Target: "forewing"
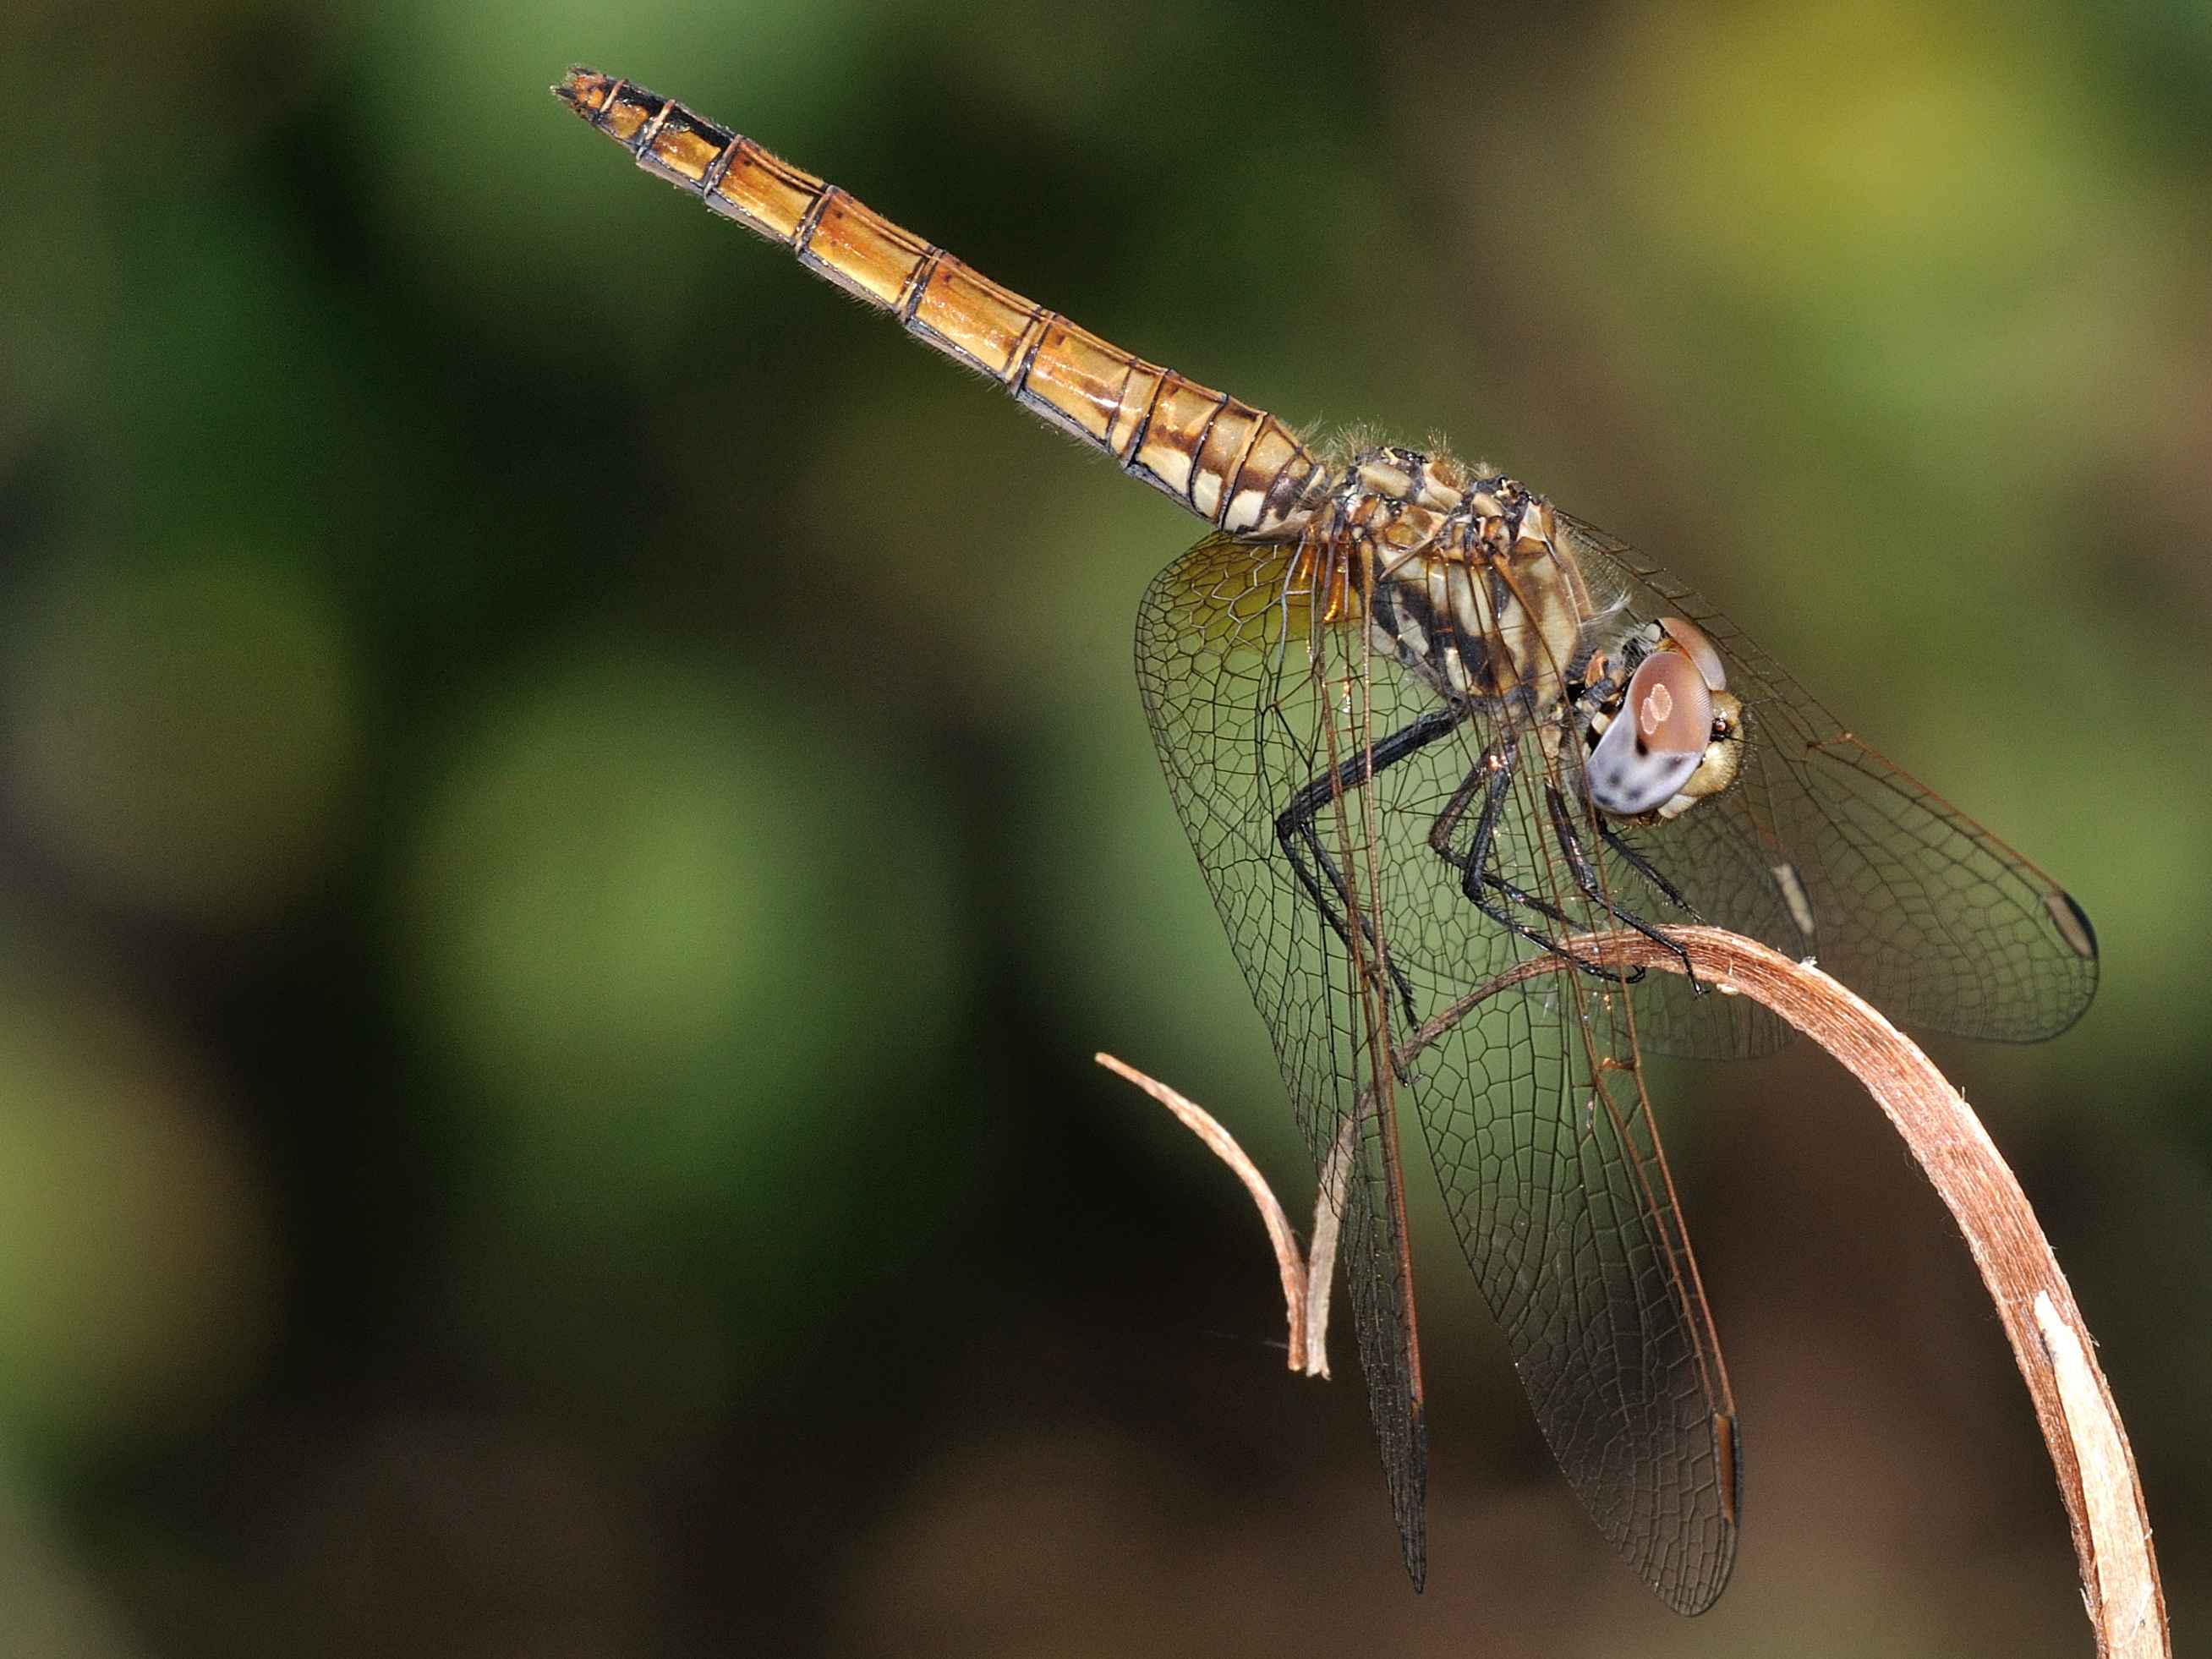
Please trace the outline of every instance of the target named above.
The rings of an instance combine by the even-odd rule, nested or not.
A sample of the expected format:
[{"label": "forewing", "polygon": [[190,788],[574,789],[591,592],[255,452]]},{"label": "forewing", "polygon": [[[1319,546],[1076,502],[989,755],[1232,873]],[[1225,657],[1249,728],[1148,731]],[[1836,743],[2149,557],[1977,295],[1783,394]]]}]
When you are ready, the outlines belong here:
[{"label": "forewing", "polygon": [[[1734,1555],[1735,1442],[1725,1377],[1635,1069],[1635,1037],[1622,990],[1551,972],[1469,1006],[1476,994],[1541,951],[1492,923],[1462,892],[1460,872],[1431,848],[1431,829],[1497,733],[1475,717],[1341,797],[1327,832],[1379,940],[1413,995],[1420,1028],[1398,1022],[1402,1088],[1373,1055],[1372,1022],[1397,1008],[1350,959],[1368,935],[1339,933],[1298,883],[1276,836],[1278,815],[1306,786],[1437,707],[1426,690],[1382,659],[1366,659],[1358,629],[1320,620],[1288,549],[1213,539],[1199,546],[1153,584],[1139,623],[1139,677],[1171,788],[1274,1046],[1318,1169],[1349,1121],[1363,1150],[1346,1200],[1347,1267],[1377,1431],[1411,1563],[1418,1558],[1422,1425],[1387,1139],[1393,1120],[1373,1099],[1413,1098],[1466,1258],[1509,1339],[1540,1427],[1607,1538],[1672,1606],[1696,1612],[1718,1594]],[[1498,869],[1589,931],[1604,928],[1566,877],[1541,802],[1544,761],[1534,737],[1524,737],[1522,780],[1496,824]]]},{"label": "forewing", "polygon": [[[1670,1607],[1694,1614],[1717,1598],[1732,1569],[1737,1535],[1739,1462],[1733,1397],[1638,1062],[1642,1026],[1672,975],[1652,974],[1627,985],[1565,966],[1556,955],[1496,928],[1467,905],[1470,943],[1487,942],[1486,970],[1436,988],[1435,1006],[1405,1052],[1418,1077],[1412,1087],[1457,1237],[1485,1297],[1507,1339],[1540,1425],[1563,1470],[1609,1541]],[[1504,880],[1568,916],[1561,943],[1616,925],[1574,882],[1541,787],[1571,781],[1547,772],[1542,746],[1531,733],[1521,738],[1520,781],[1496,828],[1494,870]],[[1458,780],[1468,758],[1438,748],[1378,778],[1387,819],[1409,838]],[[1567,809],[1583,846],[1601,844],[1587,806]]]},{"label": "forewing", "polygon": [[1498,994],[1422,1056],[1416,1097],[1462,1249],[1510,1346],[1540,1428],[1575,1490],[1614,1547],[1669,1605],[1687,1614],[1702,1611],[1719,1595],[1732,1567],[1738,1528],[1735,1413],[1718,1348],[1638,1073],[1614,1066],[1627,1047],[1622,997],[1553,971],[1536,982]]},{"label": "forewing", "polygon": [[[1659,872],[1695,915],[1768,945],[1795,960],[1811,952],[1812,940],[1792,914],[1780,860],[1747,811],[1748,791],[1740,788],[1665,825],[1615,831],[1645,866]],[[1638,1035],[1643,1051],[1694,1058],[1742,1058],[1777,1052],[1791,1041],[1792,1029],[1762,1005],[1748,997],[1718,995],[1680,975],[1662,973],[1647,976],[1638,992]],[[1623,908],[1661,925],[1688,918],[1629,860],[1608,849],[1604,888]]]},{"label": "forewing", "polygon": [[1399,1168],[1386,1139],[1395,1084],[1386,1064],[1376,1078],[1373,994],[1355,981],[1352,959],[1323,915],[1294,884],[1273,827],[1276,813],[1306,780],[1328,769],[1328,726],[1322,716],[1326,666],[1313,652],[1325,640],[1292,571],[1293,549],[1218,537],[1204,541],[1152,583],[1139,613],[1136,665],[1146,708],[1170,789],[1254,998],[1267,1024],[1286,1088],[1324,1188],[1340,1193],[1340,1245],[1378,1445],[1408,1571],[1418,1586],[1425,1579],[1425,1436],[1410,1290],[1405,1281]]},{"label": "forewing", "polygon": [[[2094,996],[2099,971],[2095,938],[2080,906],[2039,868],[1857,739],[1713,607],[1601,531],[1560,515],[1573,549],[1594,585],[1623,592],[1638,616],[1684,615],[1709,634],[1727,662],[1729,687],[1745,701],[1748,748],[1739,787],[1667,824],[1631,836],[1672,878],[1692,886],[1707,920],[1815,960],[1893,1018],[1972,1037],[2028,1042],[2056,1035],[2078,1018]],[[1719,1052],[1693,1040],[1711,1034],[1685,1024],[1683,1052]],[[1810,928],[1786,921],[1798,908]],[[1680,1007],[1683,991],[1659,998]]]}]

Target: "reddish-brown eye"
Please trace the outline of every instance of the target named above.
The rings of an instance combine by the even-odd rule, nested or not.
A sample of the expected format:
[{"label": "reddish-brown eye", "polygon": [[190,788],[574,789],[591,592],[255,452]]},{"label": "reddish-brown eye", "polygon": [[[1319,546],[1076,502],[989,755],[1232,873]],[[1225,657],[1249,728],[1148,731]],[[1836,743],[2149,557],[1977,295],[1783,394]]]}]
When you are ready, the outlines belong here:
[{"label": "reddish-brown eye", "polygon": [[1676,616],[1660,618],[1660,626],[1696,665],[1709,689],[1717,691],[1726,688],[1726,668],[1719,653],[1705,633],[1688,620]]},{"label": "reddish-brown eye", "polygon": [[1620,709],[1591,751],[1587,769],[1589,793],[1595,805],[1615,816],[1635,817],[1657,810],[1678,793],[1697,769],[1712,737],[1713,699],[1698,668],[1681,653],[1659,652],[1645,659],[1631,678]]},{"label": "reddish-brown eye", "polygon": [[1632,678],[1624,703],[1625,712],[1632,717],[1642,745],[1663,755],[1700,752],[1709,739],[1712,717],[1712,699],[1700,669],[1680,653],[1658,653],[1647,659]]}]

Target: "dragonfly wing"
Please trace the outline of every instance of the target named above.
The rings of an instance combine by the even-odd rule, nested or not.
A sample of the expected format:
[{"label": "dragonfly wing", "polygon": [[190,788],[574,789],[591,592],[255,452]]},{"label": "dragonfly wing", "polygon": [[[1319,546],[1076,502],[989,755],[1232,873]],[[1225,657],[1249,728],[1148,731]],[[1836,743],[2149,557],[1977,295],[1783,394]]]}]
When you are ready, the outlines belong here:
[{"label": "dragonfly wing", "polygon": [[1353,978],[1350,955],[1321,910],[1297,887],[1274,830],[1275,816],[1301,786],[1329,765],[1313,661],[1310,609],[1296,592],[1292,548],[1215,536],[1201,543],[1152,584],[1140,611],[1136,642],[1139,687],[1168,782],[1256,1004],[1265,1018],[1294,1111],[1324,1188],[1337,1195],[1339,1243],[1377,1442],[1407,1570],[1418,1587],[1425,1580],[1426,1452],[1418,1346],[1405,1246],[1401,1169],[1394,1145],[1395,1080],[1371,1038],[1388,1042],[1387,1014]]},{"label": "dragonfly wing", "polygon": [[[1741,781],[1733,793],[1642,836],[1662,868],[1706,881],[1707,919],[1818,962],[1896,1019],[1960,1035],[2005,1041],[2039,1041],[2066,1029],[2092,1000],[2100,973],[2094,934],[2078,903],[2042,870],[1856,738],[1715,608],[1601,531],[1560,515],[1577,556],[1595,585],[1624,592],[1637,616],[1685,615],[1711,637],[1746,707],[1747,746]],[[1807,924],[1774,930],[1775,900]]]},{"label": "dragonfly wing", "polygon": [[[1655,973],[1626,986],[1568,968],[1540,947],[1495,929],[1492,973],[1461,985],[1407,1048],[1413,1096],[1462,1250],[1510,1347],[1540,1428],[1569,1480],[1613,1547],[1673,1608],[1691,1614],[1711,1606],[1730,1575],[1737,1540],[1739,1462],[1734,1399],[1638,1060],[1644,1027],[1675,976]],[[1616,924],[1575,884],[1540,793],[1546,764],[1534,736],[1522,736],[1520,783],[1495,830],[1496,873],[1568,917],[1563,934],[1604,932]],[[1439,757],[1425,781],[1425,753],[1376,781],[1392,805],[1432,801],[1465,757]],[[1585,803],[1575,824],[1585,848],[1601,844]],[[1616,875],[1613,902],[1632,908],[1635,896]],[[1470,931],[1490,924],[1468,906]],[[1743,1048],[1765,1033],[1737,1032]],[[1552,777],[1564,799],[1571,781]]]},{"label": "dragonfly wing", "polygon": [[[1338,621],[1292,549],[1216,539],[1200,544],[1153,584],[1139,623],[1139,677],[1171,789],[1257,1002],[1319,1169],[1348,1123],[1363,1152],[1345,1199],[1348,1272],[1376,1429],[1411,1564],[1417,1559],[1424,1449],[1411,1290],[1404,1277],[1392,1106],[1413,1099],[1463,1251],[1510,1341],[1540,1424],[1572,1483],[1610,1540],[1672,1606],[1697,1612],[1717,1595],[1734,1558],[1735,1416],[1720,1357],[1635,1067],[1635,1024],[1623,990],[1552,973],[1469,1007],[1474,994],[1528,958],[1554,959],[1483,916],[1431,842],[1431,829],[1498,733],[1475,714],[1357,787],[1330,795],[1323,832],[1366,926],[1336,927],[1300,882],[1277,834],[1284,808],[1356,756],[1435,712],[1434,698]],[[1530,736],[1522,775],[1495,824],[1497,869],[1584,930],[1607,927],[1571,884],[1542,804],[1543,762]],[[1377,1025],[1388,1037],[1405,997],[1425,1024],[1397,1024],[1398,1063],[1375,1055]],[[1385,954],[1394,971],[1386,991],[1353,959]]]},{"label": "dragonfly wing", "polygon": [[1738,1528],[1735,1413],[1717,1340],[1638,1073],[1629,1069],[1626,995],[1550,970],[1540,980],[1498,994],[1419,1057],[1416,1099],[1464,1255],[1510,1344],[1539,1423],[1559,1464],[1601,1529],[1635,1571],[1679,1612],[1699,1613],[1718,1597],[1732,1567]]},{"label": "dragonfly wing", "polygon": [[[1811,939],[1794,915],[1784,879],[1747,805],[1752,791],[1741,787],[1668,823],[1646,830],[1615,831],[1644,866],[1660,872],[1697,917],[1759,940],[1794,959],[1811,951]],[[1792,1040],[1792,1028],[1766,1008],[1747,997],[1717,995],[1676,974],[1661,972],[1649,976],[1638,991],[1638,1036],[1643,1051],[1705,1060],[1749,1057],[1778,1052]],[[1689,919],[1628,860],[1607,851],[1605,890],[1627,910],[1661,925]]]}]

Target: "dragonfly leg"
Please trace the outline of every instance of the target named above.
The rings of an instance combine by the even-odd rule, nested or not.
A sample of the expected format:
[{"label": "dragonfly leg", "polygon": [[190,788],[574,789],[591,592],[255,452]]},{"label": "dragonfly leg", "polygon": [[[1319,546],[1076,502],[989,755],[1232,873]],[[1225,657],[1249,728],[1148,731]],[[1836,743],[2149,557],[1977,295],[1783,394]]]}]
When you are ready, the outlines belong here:
[{"label": "dragonfly leg", "polygon": [[[1450,842],[1474,797],[1494,777],[1495,769],[1511,765],[1501,757],[1493,759],[1487,751],[1481,763],[1465,778],[1431,827],[1429,839],[1431,848],[1444,862],[1464,875],[1471,867],[1481,868],[1476,860],[1455,850]],[[1571,921],[1565,913],[1537,896],[1528,894],[1493,872],[1484,870],[1481,882],[1511,902],[1530,909],[1564,927],[1571,927]],[[1486,799],[1486,817],[1497,809]],[[1479,837],[1486,848],[1489,838],[1480,834]],[[1503,785],[1493,785],[1502,792]]]},{"label": "dragonfly leg", "polygon": [[[1364,941],[1375,949],[1398,993],[1409,1024],[1419,1024],[1411,985],[1389,957],[1386,945],[1376,938],[1373,922],[1354,904],[1349,882],[1328,853],[1316,825],[1322,809],[1350,791],[1361,787],[1375,775],[1459,726],[1467,717],[1464,708],[1442,708],[1430,713],[1305,785],[1276,817],[1276,837],[1300,884],[1349,951],[1353,945],[1345,916],[1357,914]],[[1314,871],[1325,872],[1334,897]]]},{"label": "dragonfly leg", "polygon": [[[1557,940],[1522,921],[1510,908],[1516,906],[1535,913],[1566,929],[1575,925],[1559,908],[1505,880],[1492,866],[1497,821],[1520,764],[1519,735],[1509,729],[1492,740],[1431,825],[1429,839],[1433,852],[1461,873],[1462,894],[1486,917],[1521,938],[1583,971],[1612,982],[1631,982],[1643,975],[1640,968],[1626,975],[1577,955]],[[1468,852],[1462,855],[1452,848],[1452,837],[1478,794],[1483,804]],[[1495,892],[1504,902],[1492,902],[1487,892]]]},{"label": "dragonfly leg", "polygon": [[1671,882],[1608,823],[1601,817],[1597,824],[1601,839],[1668,901],[1694,921],[1704,921],[1701,914],[1674,885]]},{"label": "dragonfly leg", "polygon": [[[1693,993],[1703,994],[1705,988],[1696,975],[1686,950],[1655,927],[1620,905],[1606,894],[1589,857],[1562,794],[1555,783],[1546,783],[1547,801],[1557,841],[1580,890],[1591,902],[1622,925],[1655,942],[1679,959]],[[1693,916],[1695,913],[1678,892],[1639,856],[1631,854],[1607,830],[1607,842],[1630,858],[1632,864],[1653,882],[1668,898]]]}]

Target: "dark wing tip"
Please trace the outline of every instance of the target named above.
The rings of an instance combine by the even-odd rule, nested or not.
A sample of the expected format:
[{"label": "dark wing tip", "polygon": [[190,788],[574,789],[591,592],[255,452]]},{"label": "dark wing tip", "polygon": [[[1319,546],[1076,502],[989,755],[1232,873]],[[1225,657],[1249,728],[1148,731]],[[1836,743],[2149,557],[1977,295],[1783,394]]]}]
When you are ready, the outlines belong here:
[{"label": "dark wing tip", "polygon": [[1425,1504],[1428,1455],[1425,1407],[1418,1401],[1411,1402],[1407,1422],[1409,1433],[1406,1468],[1407,1487],[1400,1496],[1398,1520],[1404,1564],[1415,1594],[1425,1592],[1426,1574]]},{"label": "dark wing tip", "polygon": [[1715,1547],[1704,1556],[1699,1571],[1674,1578],[1662,1575],[1653,1586],[1673,1610],[1685,1617],[1696,1617],[1708,1611],[1718,1601],[1732,1575],[1741,1516],[1742,1488],[1742,1458],[1740,1420],[1730,1412],[1714,1414],[1715,1484],[1720,1504]]},{"label": "dark wing tip", "polygon": [[1413,1591],[1418,1595],[1425,1592],[1427,1566],[1425,1522],[1418,1516],[1410,1528],[1401,1524],[1401,1534],[1402,1559]]},{"label": "dark wing tip", "polygon": [[2085,960],[2094,963],[2099,961],[2099,946],[2094,926],[2078,902],[2065,890],[2053,887],[2045,898],[2054,923],[2067,945]]}]

